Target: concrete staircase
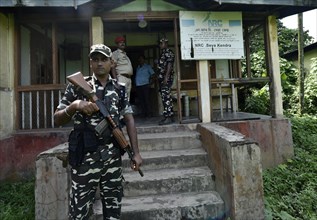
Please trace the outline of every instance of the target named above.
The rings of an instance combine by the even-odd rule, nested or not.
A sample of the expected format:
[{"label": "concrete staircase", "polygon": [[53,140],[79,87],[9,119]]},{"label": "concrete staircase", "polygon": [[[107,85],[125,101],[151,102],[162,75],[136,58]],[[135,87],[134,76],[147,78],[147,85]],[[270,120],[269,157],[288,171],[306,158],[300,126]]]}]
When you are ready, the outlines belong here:
[{"label": "concrete staircase", "polygon": [[[224,211],[224,203],[217,192],[214,191],[215,186],[213,174],[207,165],[207,154],[202,147],[199,134],[195,129],[195,125],[174,125],[155,127],[139,127],[138,132],[139,146],[143,160],[142,169],[145,177],[141,177],[138,173],[131,170],[128,157],[125,155],[123,162],[125,183],[124,181],[124,197],[122,203],[122,220],[179,220],[200,219],[204,220],[219,219],[223,219]],[[94,209],[94,219],[102,219],[102,210],[100,201],[97,199]]]},{"label": "concrete staircase", "polygon": [[[293,148],[289,138],[280,138],[281,134],[287,137],[291,137],[291,128],[288,120],[265,120],[229,122],[224,126],[213,123],[205,123],[182,125],[173,125],[156,127],[144,126],[138,127],[139,145],[142,152],[144,177],[139,176],[138,172],[131,172],[128,158],[124,158],[124,176],[126,180],[124,184],[124,195],[122,207],[122,219],[137,220],[170,220],[183,220],[187,219],[218,220],[228,218],[237,220],[260,219],[265,219],[264,208],[264,197],[262,175],[262,165],[279,164],[283,158],[290,158],[290,153]],[[66,142],[43,152],[38,155],[36,161],[35,220],[67,220],[69,200],[68,196],[70,185],[70,168],[65,161],[68,151],[68,143]],[[95,207],[95,213],[92,219],[102,219],[100,204],[98,200]],[[247,132],[245,135],[226,127],[232,127],[239,131]],[[261,148],[255,139],[262,143]],[[214,173],[207,168],[211,167]]]}]

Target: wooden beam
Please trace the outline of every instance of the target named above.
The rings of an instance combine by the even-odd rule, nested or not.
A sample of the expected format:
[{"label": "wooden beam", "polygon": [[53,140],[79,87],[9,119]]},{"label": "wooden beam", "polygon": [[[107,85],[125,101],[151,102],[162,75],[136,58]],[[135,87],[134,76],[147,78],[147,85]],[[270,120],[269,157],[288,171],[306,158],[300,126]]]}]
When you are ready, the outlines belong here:
[{"label": "wooden beam", "polygon": [[199,60],[199,70],[198,68],[200,78],[199,79],[199,84],[200,98],[199,102],[201,103],[201,119],[203,123],[207,122],[211,122],[211,117],[212,111],[211,102],[210,87],[210,83],[209,62],[206,60]]},{"label": "wooden beam", "polygon": [[299,113],[302,114],[303,114],[304,106],[304,87],[305,75],[304,56],[304,41],[303,22],[303,13],[299,13],[298,16],[298,54],[299,74],[299,88],[300,92],[299,97]]},{"label": "wooden beam", "polygon": [[59,83],[58,64],[58,60],[57,37],[57,26],[55,22],[53,22],[52,25],[52,72],[53,84],[55,84]]},{"label": "wooden beam", "polygon": [[258,5],[276,5],[295,6],[312,6],[316,5],[316,1],[314,0],[304,0],[306,1],[298,0],[220,0],[213,0],[219,2],[219,4],[239,4]]},{"label": "wooden beam", "polygon": [[180,62],[179,53],[180,55],[178,44],[179,40],[178,39],[178,34],[177,30],[178,30],[177,24],[177,20],[178,19],[174,18],[174,39],[175,45],[174,43],[175,56],[176,66],[177,84],[177,95],[178,117],[178,121],[181,122],[182,122],[182,110],[180,93],[181,85],[180,78],[181,80],[180,71]]},{"label": "wooden beam", "polygon": [[245,44],[244,42],[245,48],[246,64],[246,68],[248,78],[249,77],[251,77],[251,66],[250,57],[251,59],[250,50],[250,38],[249,40],[250,33],[248,31],[248,26],[244,26],[244,36],[245,42],[244,40]]},{"label": "wooden beam", "polygon": [[270,78],[268,77],[260,77],[258,78],[230,78],[226,79],[214,78],[210,79],[210,81],[212,84],[223,83],[230,83],[243,85],[246,84],[254,84],[270,82]]},{"label": "wooden beam", "polygon": [[[129,20],[133,21],[138,20],[138,15],[141,13],[137,12],[110,12],[112,13],[107,13],[104,15],[102,17],[103,20],[124,20],[129,21]],[[142,12],[142,14],[146,20],[169,20],[180,17],[178,12],[167,12],[161,11],[163,12],[157,12],[150,11],[146,12]]]},{"label": "wooden beam", "polygon": [[151,0],[147,0],[147,11],[152,11],[151,4]]},{"label": "wooden beam", "polygon": [[278,38],[277,31],[277,24],[275,16],[268,16],[266,24],[266,32],[265,36],[266,40],[266,46],[267,56],[266,54],[267,62],[267,71],[271,79],[270,84],[270,92],[271,112],[272,116],[276,118],[282,118],[283,116],[282,94],[281,77],[280,75],[279,58]]},{"label": "wooden beam", "polygon": [[92,45],[95,44],[103,44],[104,42],[104,38],[103,23],[102,19],[99,17],[92,17],[91,19],[92,23],[91,28],[92,28],[91,33]]}]

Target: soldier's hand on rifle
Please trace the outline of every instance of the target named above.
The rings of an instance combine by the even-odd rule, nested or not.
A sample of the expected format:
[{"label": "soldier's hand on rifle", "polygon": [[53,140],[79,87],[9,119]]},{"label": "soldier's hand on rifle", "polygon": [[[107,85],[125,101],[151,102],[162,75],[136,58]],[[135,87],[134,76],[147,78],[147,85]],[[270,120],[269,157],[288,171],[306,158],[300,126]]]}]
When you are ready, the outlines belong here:
[{"label": "soldier's hand on rifle", "polygon": [[89,101],[79,100],[78,101],[77,106],[77,110],[82,112],[83,113],[87,115],[90,115],[98,111],[99,110],[98,106],[94,103]]},{"label": "soldier's hand on rifle", "polygon": [[140,154],[139,153],[135,153],[133,157],[133,161],[131,161],[131,168],[136,171],[138,170],[142,163],[142,159]]}]

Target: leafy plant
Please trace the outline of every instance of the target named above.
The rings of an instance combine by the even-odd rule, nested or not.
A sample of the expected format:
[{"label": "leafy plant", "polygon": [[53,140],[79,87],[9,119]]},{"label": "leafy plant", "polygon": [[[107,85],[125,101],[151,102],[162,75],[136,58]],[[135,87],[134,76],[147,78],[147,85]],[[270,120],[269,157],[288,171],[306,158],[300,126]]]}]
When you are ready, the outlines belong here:
[{"label": "leafy plant", "polygon": [[[298,70],[293,63],[282,58],[280,60],[280,70],[283,93],[283,107],[286,113],[295,114],[298,110],[299,102],[298,79]],[[264,43],[264,32],[262,26],[251,26],[248,30],[250,34],[250,64],[251,62],[250,71],[251,77],[255,78],[260,77],[267,77],[266,66]],[[238,92],[239,94],[239,107],[241,111],[265,114],[270,114],[268,105],[267,104],[267,97],[269,97],[269,93],[265,94],[269,89],[262,87],[264,85],[258,84],[251,87],[240,87]],[[279,20],[278,23],[278,29],[279,51],[280,55],[293,51],[297,49],[298,44],[297,40],[298,30],[286,28]],[[315,95],[317,91],[316,74],[310,74],[307,79],[307,83],[305,93],[305,108],[306,112],[311,114],[317,112],[317,99]],[[309,36],[308,31],[304,31],[304,45],[309,45],[312,41],[313,37]],[[242,73],[243,77],[247,77],[246,65],[245,60],[242,60]],[[259,88],[258,92],[254,91]],[[262,101],[260,97],[264,98]],[[317,69],[317,64],[315,68]]]},{"label": "leafy plant", "polygon": [[305,80],[305,84],[304,101],[304,111],[309,114],[316,114],[317,112],[317,57],[312,59],[311,71],[308,74]]},{"label": "leafy plant", "polygon": [[251,95],[247,97],[245,103],[245,107],[244,111],[249,112],[269,115],[270,113],[270,102],[269,98],[268,85],[265,86],[258,90],[258,89],[251,88],[250,91],[251,91]]},{"label": "leafy plant", "polygon": [[286,163],[280,165],[274,169],[266,170],[263,175],[266,213],[267,219],[288,220],[288,219],[313,220],[317,220],[317,193],[317,181],[316,177],[317,169],[317,117],[307,116],[299,117],[296,116],[291,119],[292,123],[292,127],[295,153],[294,157]]},{"label": "leafy plant", "polygon": [[34,184],[34,180],[25,180],[20,182],[10,183],[8,182],[0,184],[0,220],[31,220],[35,218],[35,213]]}]

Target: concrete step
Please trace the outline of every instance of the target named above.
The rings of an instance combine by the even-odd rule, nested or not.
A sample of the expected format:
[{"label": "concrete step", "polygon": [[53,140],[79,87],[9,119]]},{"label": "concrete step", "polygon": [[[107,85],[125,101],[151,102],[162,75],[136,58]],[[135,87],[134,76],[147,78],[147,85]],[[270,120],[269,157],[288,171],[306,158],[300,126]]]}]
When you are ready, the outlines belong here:
[{"label": "concrete step", "polygon": [[[192,131],[196,129],[197,124],[170,124],[172,125],[156,126],[137,126],[137,132],[138,134],[151,133],[164,133],[175,132]],[[125,133],[125,128],[124,131]]]},{"label": "concrete step", "polygon": [[198,192],[205,191],[214,190],[215,186],[212,176],[213,175],[211,171],[206,165],[202,167],[182,168],[172,169],[165,169],[153,170],[149,171],[142,177],[131,172],[124,174],[125,182],[123,183],[124,191],[124,195],[127,197],[132,196],[136,196],[165,194],[169,194],[187,192]]},{"label": "concrete step", "polygon": [[[124,197],[122,201],[122,213],[121,220],[186,220],[193,219],[197,220],[216,219],[223,219],[224,213],[224,204],[218,193],[214,191],[206,191],[198,193],[196,192],[164,195],[129,197]],[[100,200],[95,203],[94,212],[94,219],[98,220],[102,220],[102,211]]]},{"label": "concrete step", "polygon": [[[143,171],[160,169],[167,168],[180,168],[193,167],[202,166],[207,164],[207,153],[201,146],[200,148],[186,149],[169,150],[155,151],[145,151],[141,152],[142,157],[143,161],[142,168]],[[130,166],[130,160],[126,153],[123,157],[123,169],[124,173],[129,172],[133,172]]]},{"label": "concrete step", "polygon": [[[123,175],[125,179],[123,183],[124,191],[124,197],[122,203],[122,213],[121,220],[180,220],[199,219],[203,220],[208,219],[223,219],[224,213],[224,203],[217,192],[214,191],[215,186],[213,174],[207,165],[207,153],[202,147],[200,139],[200,134],[195,130],[196,126],[178,125],[165,125],[167,126],[138,127],[138,139],[139,147],[143,160],[142,169],[145,175],[142,177],[136,172],[132,171],[130,167],[130,161],[127,154],[123,157]],[[102,210],[100,200],[96,200],[94,207],[94,219],[102,219]]]},{"label": "concrete step", "polygon": [[200,135],[198,132],[194,131],[181,131],[183,132],[179,132],[157,133],[148,133],[138,134],[138,139],[139,147],[140,151],[163,150],[180,149],[185,149],[196,148],[201,147]]}]

